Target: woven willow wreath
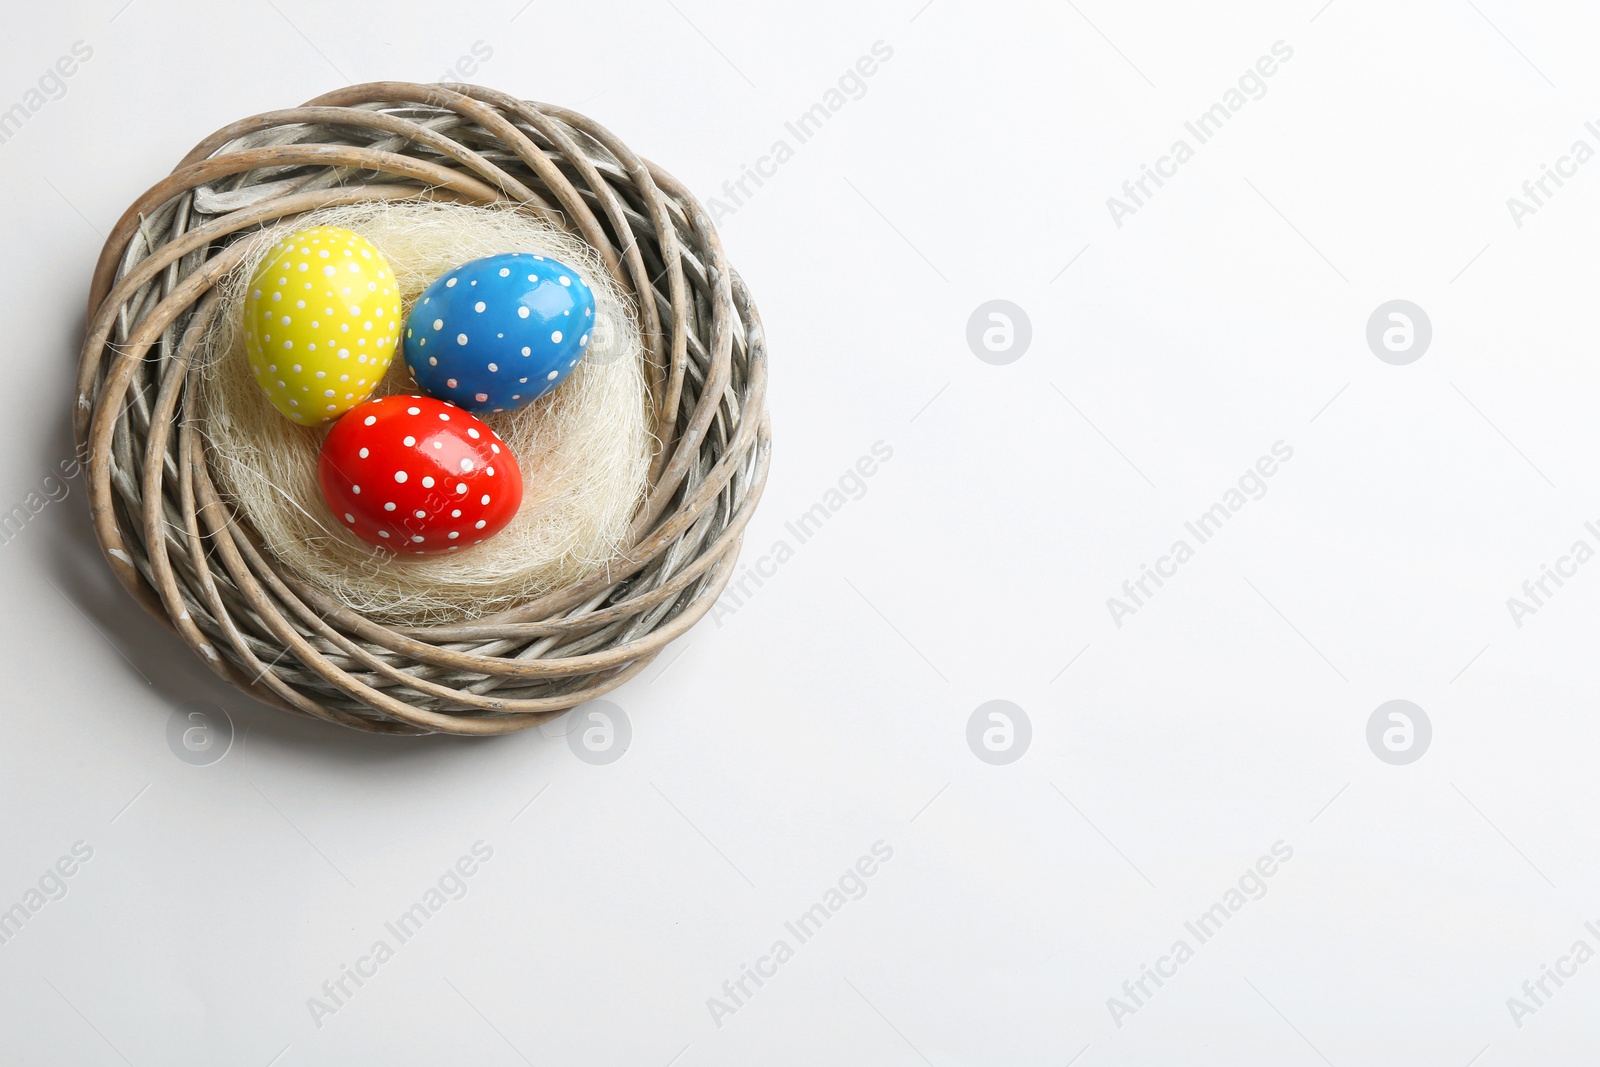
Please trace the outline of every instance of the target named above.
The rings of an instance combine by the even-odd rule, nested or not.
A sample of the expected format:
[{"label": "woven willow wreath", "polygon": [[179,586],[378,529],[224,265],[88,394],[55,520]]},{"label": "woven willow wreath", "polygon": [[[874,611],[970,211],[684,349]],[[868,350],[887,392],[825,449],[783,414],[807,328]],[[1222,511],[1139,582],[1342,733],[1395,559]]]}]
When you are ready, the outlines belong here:
[{"label": "woven willow wreath", "polygon": [[[707,612],[731,575],[742,535],[763,488],[770,454],[765,345],[758,313],[700,206],[682,185],[581,114],[478,87],[379,82],[337,90],[303,105],[238,121],[205,139],[122,215],[93,274],[88,332],[80,361],[74,431],[87,461],[91,514],[100,544],[121,583],[230,682],[267,704],[360,729],[396,733],[496,734],[522,729],[621,685]],[[240,237],[311,210],[369,200],[418,197],[482,204],[511,201],[580,236],[597,250],[638,307],[660,447],[622,558],[606,573],[493,615],[460,624],[391,628],[367,618],[286,572],[220,496],[186,397],[194,388],[194,355],[217,310],[216,285],[244,256]]]}]

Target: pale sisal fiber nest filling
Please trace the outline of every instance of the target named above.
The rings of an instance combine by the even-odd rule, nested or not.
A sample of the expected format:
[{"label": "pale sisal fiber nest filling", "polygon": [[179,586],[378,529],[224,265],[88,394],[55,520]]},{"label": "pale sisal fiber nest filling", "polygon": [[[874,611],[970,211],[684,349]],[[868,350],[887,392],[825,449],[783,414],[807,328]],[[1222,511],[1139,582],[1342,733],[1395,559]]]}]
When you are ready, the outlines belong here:
[{"label": "pale sisal fiber nest filling", "polygon": [[[507,608],[602,571],[624,546],[631,521],[643,497],[656,444],[639,330],[632,306],[586,243],[514,208],[488,208],[441,202],[374,201],[312,212],[254,235],[250,252],[219,287],[222,306],[200,355],[196,409],[222,489],[280,562],[361,614],[396,625],[460,622]],[[597,322],[585,357],[557,390],[519,410],[482,416],[509,445],[524,475],[524,498],[516,518],[498,535],[460,554],[403,558],[360,541],[343,529],[322,498],[317,481],[317,457],[327,427],[298,427],[275,409],[251,377],[242,337],[242,308],[250,275],[272,245],[292,231],[321,225],[345,227],[369,239],[389,260],[400,286],[404,316],[428,283],[467,260],[504,252],[532,252],[554,257],[577,269],[595,293]],[[374,396],[416,391],[398,347],[392,366]]]}]

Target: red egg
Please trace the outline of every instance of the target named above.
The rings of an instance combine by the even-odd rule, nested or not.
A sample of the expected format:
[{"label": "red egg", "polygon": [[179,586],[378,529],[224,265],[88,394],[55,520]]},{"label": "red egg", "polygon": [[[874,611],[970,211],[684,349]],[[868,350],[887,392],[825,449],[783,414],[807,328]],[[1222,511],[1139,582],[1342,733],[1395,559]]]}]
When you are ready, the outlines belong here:
[{"label": "red egg", "polygon": [[510,449],[488,425],[460,408],[433,398],[403,395],[380,398],[357,405],[336,422],[323,442],[319,462],[319,482],[325,500],[343,526],[361,540],[408,555],[454,552],[493,536],[513,519],[522,500],[522,475]]}]

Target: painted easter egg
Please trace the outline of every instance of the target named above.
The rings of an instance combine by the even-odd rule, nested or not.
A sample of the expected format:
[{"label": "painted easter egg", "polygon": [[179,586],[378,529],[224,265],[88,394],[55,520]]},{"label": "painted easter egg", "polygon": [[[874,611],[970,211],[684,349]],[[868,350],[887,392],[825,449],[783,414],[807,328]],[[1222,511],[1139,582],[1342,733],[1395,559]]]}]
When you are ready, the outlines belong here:
[{"label": "painted easter egg", "polygon": [[398,285],[391,267],[373,244],[351,230],[335,227],[318,227],[297,232],[274,245],[252,275],[244,306],[245,348],[254,377],[274,406],[295,423],[314,426],[336,418],[368,398],[386,373],[396,348],[401,307]]},{"label": "painted easter egg", "polygon": [[412,307],[402,346],[404,358],[420,390],[474,412],[513,410],[550,392],[575,368],[591,341],[595,307],[594,295],[575,270],[557,260],[531,253],[509,253],[472,260],[434,280]]},{"label": "painted easter egg", "polygon": [[395,395],[368,401],[350,410],[329,431],[320,451],[318,475],[322,495],[339,522],[358,538],[402,554],[415,555],[454,552],[492,537],[516,516],[524,488],[519,467],[508,446],[487,424],[460,408],[430,397]]}]

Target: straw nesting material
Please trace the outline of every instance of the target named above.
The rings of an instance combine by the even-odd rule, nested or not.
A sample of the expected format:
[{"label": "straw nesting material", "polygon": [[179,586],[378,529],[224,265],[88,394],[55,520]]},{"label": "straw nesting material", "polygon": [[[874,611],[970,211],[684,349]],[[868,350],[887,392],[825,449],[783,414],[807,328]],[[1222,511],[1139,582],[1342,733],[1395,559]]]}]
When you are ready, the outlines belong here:
[{"label": "straw nesting material", "polygon": [[[377,201],[314,212],[252,235],[250,250],[218,288],[219,311],[199,354],[195,410],[223,492],[271,553],[305,580],[370,618],[400,625],[457,622],[505,608],[604,570],[623,547],[631,518],[643,496],[655,443],[636,320],[625,296],[586,245],[535,217],[512,209],[446,203]],[[458,554],[405,558],[357,539],[340,525],[323,500],[317,482],[318,450],[328,427],[301,427],[278,413],[252,377],[243,345],[242,310],[250,277],[269,249],[288,232],[315,226],[345,227],[370,240],[393,266],[405,315],[426,286],[462,262],[503,252],[532,252],[555,258],[578,270],[596,294],[596,323],[585,357],[557,390],[519,410],[482,416],[510,447],[524,477],[524,498],[516,518],[495,537]],[[399,351],[376,395],[416,391]]]}]

